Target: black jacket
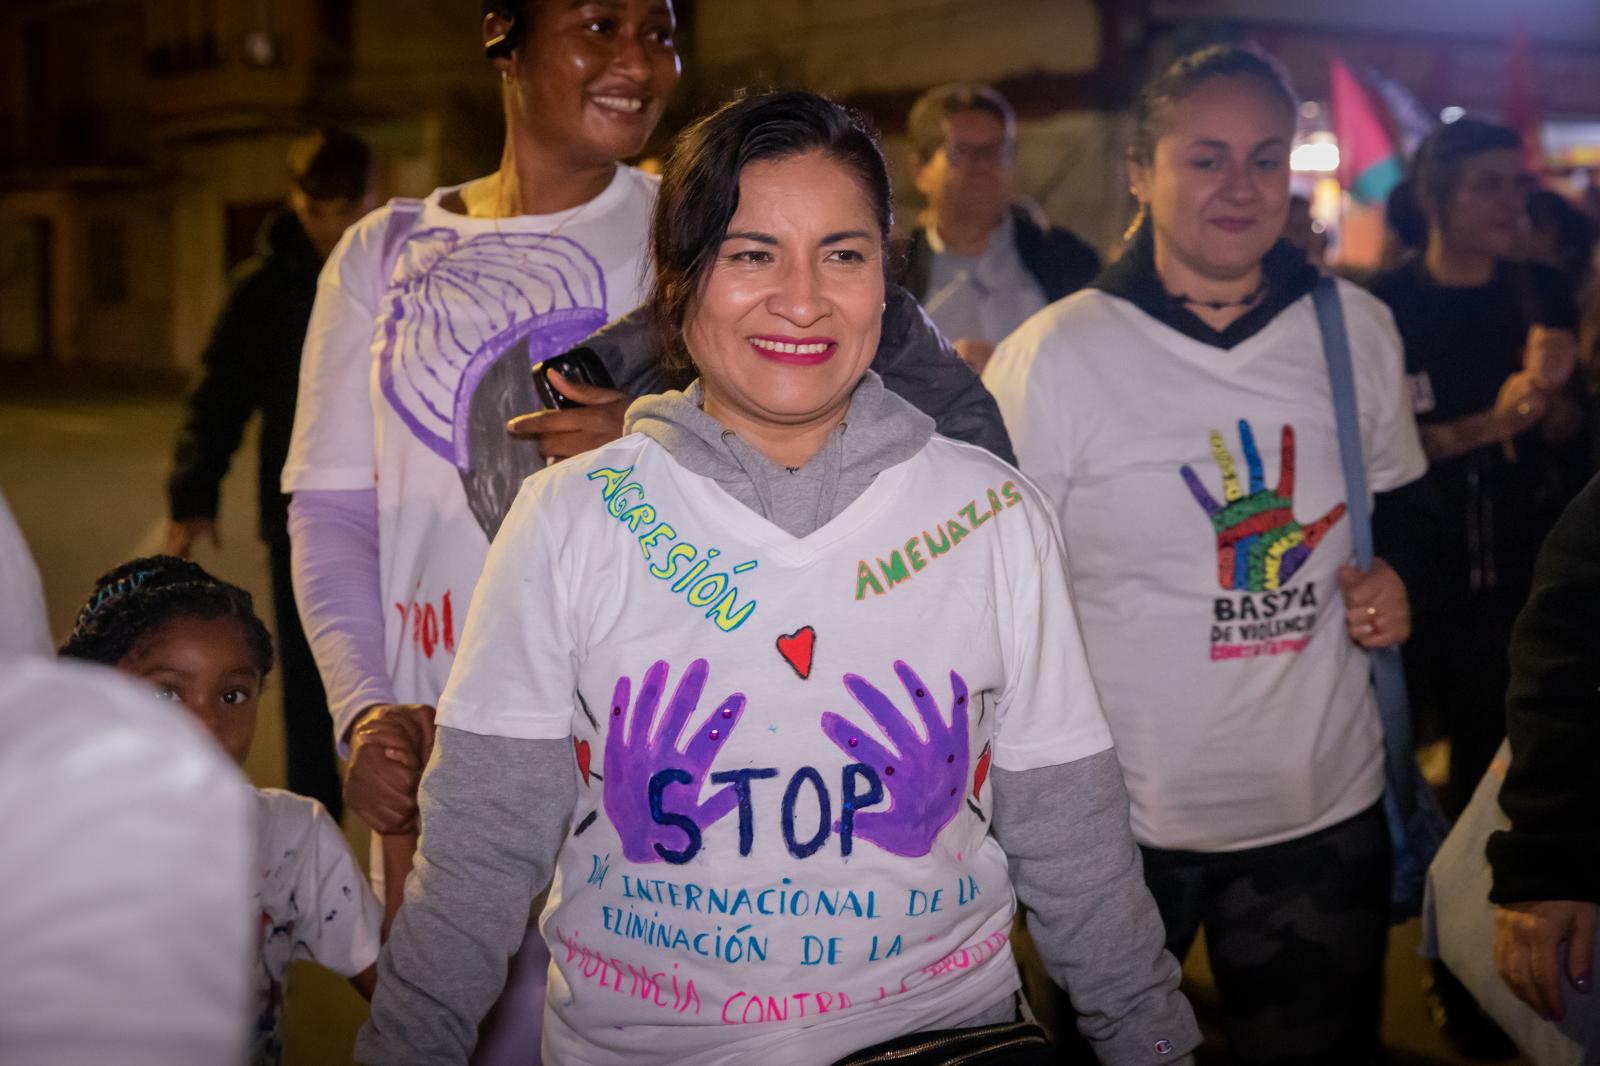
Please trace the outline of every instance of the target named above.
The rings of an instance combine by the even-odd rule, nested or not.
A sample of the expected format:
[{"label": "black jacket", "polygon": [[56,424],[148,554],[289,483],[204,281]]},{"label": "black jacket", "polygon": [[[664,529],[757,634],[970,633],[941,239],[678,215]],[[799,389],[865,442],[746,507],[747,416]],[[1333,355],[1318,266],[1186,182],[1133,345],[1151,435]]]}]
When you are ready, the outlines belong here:
[{"label": "black jacket", "polygon": [[1490,836],[1487,851],[1493,871],[1492,900],[1498,903],[1558,899],[1600,901],[1600,478],[1596,478],[1578,495],[1553,528],[1536,562],[1531,598],[1516,622],[1509,652],[1511,675],[1507,699],[1507,724],[1513,759],[1498,799],[1512,826]]},{"label": "black jacket", "polygon": [[[1040,228],[1029,213],[1019,208],[1013,208],[1015,243],[1022,264],[1037,281],[1049,302],[1053,302],[1087,285],[1100,271],[1100,258],[1091,246],[1067,230],[1058,227]],[[918,227],[903,252],[903,260],[897,280],[921,302],[927,298],[933,253],[925,227]]]},{"label": "black jacket", "polygon": [[251,414],[259,410],[262,416],[258,478],[260,534],[266,541],[286,535],[288,497],[279,492],[279,477],[288,452],[297,394],[301,352],[314,301],[321,258],[292,212],[284,211],[267,219],[258,238],[258,255],[240,267],[202,357],[202,375],[189,401],[168,484],[170,515],[174,520],[216,516],[221,485]]}]

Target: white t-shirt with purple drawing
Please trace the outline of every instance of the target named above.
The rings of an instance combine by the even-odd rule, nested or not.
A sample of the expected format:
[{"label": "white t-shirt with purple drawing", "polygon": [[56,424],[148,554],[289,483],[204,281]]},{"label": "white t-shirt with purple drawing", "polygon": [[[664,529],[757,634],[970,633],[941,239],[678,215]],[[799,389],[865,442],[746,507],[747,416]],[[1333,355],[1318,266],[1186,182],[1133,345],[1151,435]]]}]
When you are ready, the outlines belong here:
[{"label": "white t-shirt with purple drawing", "polygon": [[642,302],[651,276],[646,241],[657,181],[635,168],[619,167],[609,187],[592,201],[558,214],[485,219],[456,214],[440,204],[454,189],[437,190],[421,204],[396,202],[369,215],[347,233],[323,269],[304,351],[294,434],[282,481],[284,491],[377,489],[388,672],[400,702],[434,703],[442,690],[487,549],[523,478],[544,464],[535,445],[507,438],[504,421],[539,406],[531,385],[530,365],[562,352]]},{"label": "white t-shirt with purple drawing", "polygon": [[492,549],[437,720],[454,729],[514,738],[572,738],[579,795],[541,926],[553,954],[543,1045],[546,1063],[821,1063],[902,1033],[954,1025],[1001,1000],[1018,986],[1009,941],[1015,904],[1004,855],[991,834],[991,767],[1017,771],[1069,762],[1106,750],[1111,740],[1087,671],[1050,504],[1013,469],[979,449],[936,437],[915,457],[886,471],[840,515],[803,539],[790,536],[638,434],[538,473],[527,482]]}]

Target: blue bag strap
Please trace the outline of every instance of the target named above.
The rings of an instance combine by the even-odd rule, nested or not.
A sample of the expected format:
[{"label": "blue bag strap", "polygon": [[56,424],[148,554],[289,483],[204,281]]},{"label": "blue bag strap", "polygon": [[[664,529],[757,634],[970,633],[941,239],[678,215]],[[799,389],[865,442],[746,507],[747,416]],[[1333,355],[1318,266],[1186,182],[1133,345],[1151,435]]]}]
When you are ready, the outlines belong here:
[{"label": "blue bag strap", "polygon": [[[1350,520],[1356,560],[1362,571],[1370,569],[1374,559],[1371,513],[1360,432],[1355,382],[1345,321],[1335,277],[1323,276],[1312,291],[1328,371],[1347,496],[1347,515]],[[1383,731],[1388,772],[1391,833],[1395,832],[1393,805],[1399,804],[1399,816],[1408,817],[1415,805],[1415,790],[1400,783],[1414,773],[1409,701],[1403,664],[1398,647],[1369,650],[1373,683]],[[1403,839],[1403,827],[1396,838]]]},{"label": "blue bag strap", "polygon": [[1351,524],[1356,560],[1362,570],[1370,569],[1374,559],[1370,506],[1360,431],[1354,376],[1345,321],[1335,279],[1325,275],[1315,285],[1313,296],[1329,377],[1347,498],[1347,514]]}]

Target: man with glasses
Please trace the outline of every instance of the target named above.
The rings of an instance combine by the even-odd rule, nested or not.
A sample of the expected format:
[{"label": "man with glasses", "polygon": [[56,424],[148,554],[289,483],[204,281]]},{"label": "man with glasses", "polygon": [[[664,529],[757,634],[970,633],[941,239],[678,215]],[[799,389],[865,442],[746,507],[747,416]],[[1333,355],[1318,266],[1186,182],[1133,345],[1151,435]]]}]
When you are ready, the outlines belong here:
[{"label": "man with glasses", "polygon": [[994,88],[977,84],[949,84],[929,90],[914,105],[907,120],[914,156],[916,186],[927,205],[905,252],[902,284],[912,292],[967,362],[981,372],[996,344],[1036,311],[1085,285],[1099,272],[1099,256],[1086,242],[1012,202],[1011,180],[1016,150],[1015,112]]}]

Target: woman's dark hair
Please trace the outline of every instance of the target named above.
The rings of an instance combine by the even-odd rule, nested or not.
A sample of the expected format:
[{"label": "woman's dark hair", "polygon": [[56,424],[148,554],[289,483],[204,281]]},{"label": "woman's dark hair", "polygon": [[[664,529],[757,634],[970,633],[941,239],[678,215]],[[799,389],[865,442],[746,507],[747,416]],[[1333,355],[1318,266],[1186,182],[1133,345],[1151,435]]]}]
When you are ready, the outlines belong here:
[{"label": "woman's dark hair", "polygon": [[1401,247],[1414,251],[1422,248],[1427,243],[1427,221],[1417,202],[1414,178],[1406,178],[1396,185],[1388,195],[1385,205],[1385,223]]},{"label": "woman's dark hair", "polygon": [[652,252],[656,271],[649,301],[664,341],[663,365],[671,377],[681,378],[690,367],[680,339],[684,320],[712,265],[739,203],[740,175],[753,162],[785,159],[820,150],[848,169],[858,180],[874,214],[886,249],[893,220],[892,189],[876,133],[864,117],[822,96],[805,91],[770,91],[737,97],[682,131],[665,160],[652,226]]},{"label": "woman's dark hair", "polygon": [[1130,153],[1135,162],[1145,165],[1152,163],[1156,143],[1164,131],[1172,108],[1207,82],[1217,77],[1247,77],[1257,80],[1275,101],[1281,103],[1294,122],[1298,112],[1299,102],[1287,75],[1276,60],[1253,48],[1230,44],[1216,44],[1185,54],[1174,61],[1144,87],[1135,107],[1135,131]]},{"label": "woman's dark hair", "polygon": [[1412,164],[1418,203],[1427,215],[1442,214],[1453,194],[1465,163],[1472,158],[1489,152],[1509,149],[1521,150],[1521,137],[1508,127],[1469,118],[1462,118],[1438,128],[1428,135],[1418,148]]},{"label": "woman's dark hair", "polygon": [[195,563],[169,556],[151,556],[130,561],[101,576],[58,655],[63,657],[86,660],[114,666],[122,661],[144,640],[170,621],[182,617],[236,620],[242,627],[261,674],[266,676],[273,662],[272,637],[254,611],[251,595],[244,589],[216,578]]},{"label": "woman's dark hair", "polygon": [[371,151],[366,142],[356,135],[334,127],[321,127],[296,139],[289,148],[287,159],[291,183],[312,200],[359,200],[365,195],[371,171]]}]

